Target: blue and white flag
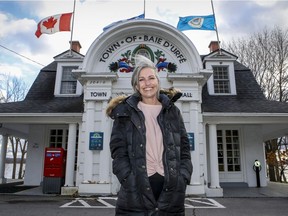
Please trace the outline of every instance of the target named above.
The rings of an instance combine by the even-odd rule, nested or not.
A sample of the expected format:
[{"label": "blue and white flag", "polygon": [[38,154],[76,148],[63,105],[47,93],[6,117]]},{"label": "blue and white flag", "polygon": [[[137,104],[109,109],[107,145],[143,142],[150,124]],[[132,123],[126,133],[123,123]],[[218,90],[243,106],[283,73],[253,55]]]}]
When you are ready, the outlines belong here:
[{"label": "blue and white flag", "polygon": [[110,28],[116,25],[130,20],[139,19],[143,19],[145,18],[145,14],[141,14],[141,15],[133,17],[128,19],[120,20],[116,22],[114,22],[110,24],[109,25],[104,27],[103,30],[104,31],[105,31]]},{"label": "blue and white flag", "polygon": [[215,25],[215,19],[214,15],[210,15],[206,16],[195,16],[179,17],[179,21],[177,27],[177,29],[181,31],[188,30],[216,30]]}]

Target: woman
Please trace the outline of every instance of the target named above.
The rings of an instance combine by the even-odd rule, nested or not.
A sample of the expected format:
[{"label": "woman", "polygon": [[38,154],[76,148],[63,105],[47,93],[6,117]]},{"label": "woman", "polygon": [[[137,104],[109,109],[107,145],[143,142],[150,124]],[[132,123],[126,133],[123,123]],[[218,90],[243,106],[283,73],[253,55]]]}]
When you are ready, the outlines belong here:
[{"label": "woman", "polygon": [[113,161],[113,172],[117,177],[121,185],[116,206],[116,215],[145,216],[155,215],[180,216],[186,215],[184,205],[186,185],[190,183],[192,171],[192,167],[190,151],[187,134],[180,111],[173,103],[179,98],[179,93],[173,89],[170,89],[169,96],[160,91],[160,83],[156,67],[150,60],[142,56],[135,57],[135,68],[132,76],[131,83],[135,93],[128,97],[119,97],[111,100],[107,109],[107,113],[114,121],[111,135],[110,148]]}]

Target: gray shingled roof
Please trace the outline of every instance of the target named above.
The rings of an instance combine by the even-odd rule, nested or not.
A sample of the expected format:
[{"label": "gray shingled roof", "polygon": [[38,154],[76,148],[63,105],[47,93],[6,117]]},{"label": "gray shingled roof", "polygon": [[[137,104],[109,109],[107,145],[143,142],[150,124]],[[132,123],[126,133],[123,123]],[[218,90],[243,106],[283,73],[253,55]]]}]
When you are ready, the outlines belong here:
[{"label": "gray shingled roof", "polygon": [[215,96],[209,95],[207,89],[207,85],[203,86],[202,99],[203,100],[202,107],[202,112],[211,112],[230,113],[234,112],[235,113],[288,113],[288,103],[267,100],[261,90],[252,73],[248,68],[236,61],[235,61],[234,65],[235,69],[236,89],[237,95],[232,96],[228,95],[227,96],[221,95]]},{"label": "gray shingled roof", "polygon": [[83,95],[76,97],[54,97],[54,89],[56,74],[56,70],[57,66],[56,62],[52,62],[52,63],[43,68],[38,75],[28,93],[23,101],[7,103],[0,103],[0,113],[83,113]]},{"label": "gray shingled roof", "polygon": [[[223,96],[213,96],[208,94],[207,88],[206,84],[203,88],[202,99],[202,112],[241,113],[288,113],[288,103],[283,103],[275,101],[268,101],[264,96],[251,71],[246,67],[238,62],[234,62],[235,69],[236,87],[237,95],[229,96],[231,95]],[[41,70],[24,100],[19,102],[5,103],[0,104],[0,113],[83,113],[83,95],[76,97],[54,97],[54,88],[56,75],[57,63],[53,62]]]}]

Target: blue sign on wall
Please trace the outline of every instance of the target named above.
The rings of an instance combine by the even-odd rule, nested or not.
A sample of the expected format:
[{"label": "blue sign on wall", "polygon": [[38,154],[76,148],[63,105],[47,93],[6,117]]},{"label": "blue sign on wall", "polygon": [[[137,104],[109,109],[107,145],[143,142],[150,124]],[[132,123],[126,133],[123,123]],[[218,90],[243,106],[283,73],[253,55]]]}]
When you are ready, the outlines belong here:
[{"label": "blue sign on wall", "polygon": [[187,133],[188,135],[189,143],[190,147],[190,151],[194,151],[195,150],[194,137],[194,133]]},{"label": "blue sign on wall", "polygon": [[90,132],[89,146],[89,150],[103,150],[103,137],[104,133],[102,132]]}]

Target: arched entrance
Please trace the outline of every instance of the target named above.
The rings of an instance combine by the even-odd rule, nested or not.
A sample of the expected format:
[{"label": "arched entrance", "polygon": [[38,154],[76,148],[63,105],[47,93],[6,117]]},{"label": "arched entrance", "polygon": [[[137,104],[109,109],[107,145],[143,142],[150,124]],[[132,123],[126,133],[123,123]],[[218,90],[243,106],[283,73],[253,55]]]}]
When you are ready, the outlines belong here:
[{"label": "arched entrance", "polygon": [[[133,60],[131,57],[136,54],[144,55],[150,58],[158,68],[162,88],[167,88],[173,86],[182,90],[183,95],[177,104],[181,111],[185,120],[185,126],[191,137],[191,145],[192,161],[194,168],[192,179],[192,184],[187,188],[187,193],[200,194],[204,194],[204,180],[201,176],[206,172],[206,165],[204,137],[201,113],[201,95],[202,87],[205,83],[211,74],[211,71],[203,70],[201,58],[193,43],[181,32],[174,27],[160,21],[144,19],[145,20],[133,20],[122,23],[109,29],[101,34],[91,45],[85,57],[82,67],[74,72],[83,86],[84,92],[84,110],[81,128],[79,136],[79,159],[77,177],[77,185],[79,185],[79,193],[85,194],[90,193],[116,193],[118,189],[118,183],[111,171],[111,164],[109,144],[112,122],[105,114],[105,110],[109,99],[121,94],[132,94],[132,89],[130,83],[133,65]],[[96,134],[100,136],[99,140],[94,141],[90,134]],[[101,146],[97,149],[92,146],[96,141]]]}]

